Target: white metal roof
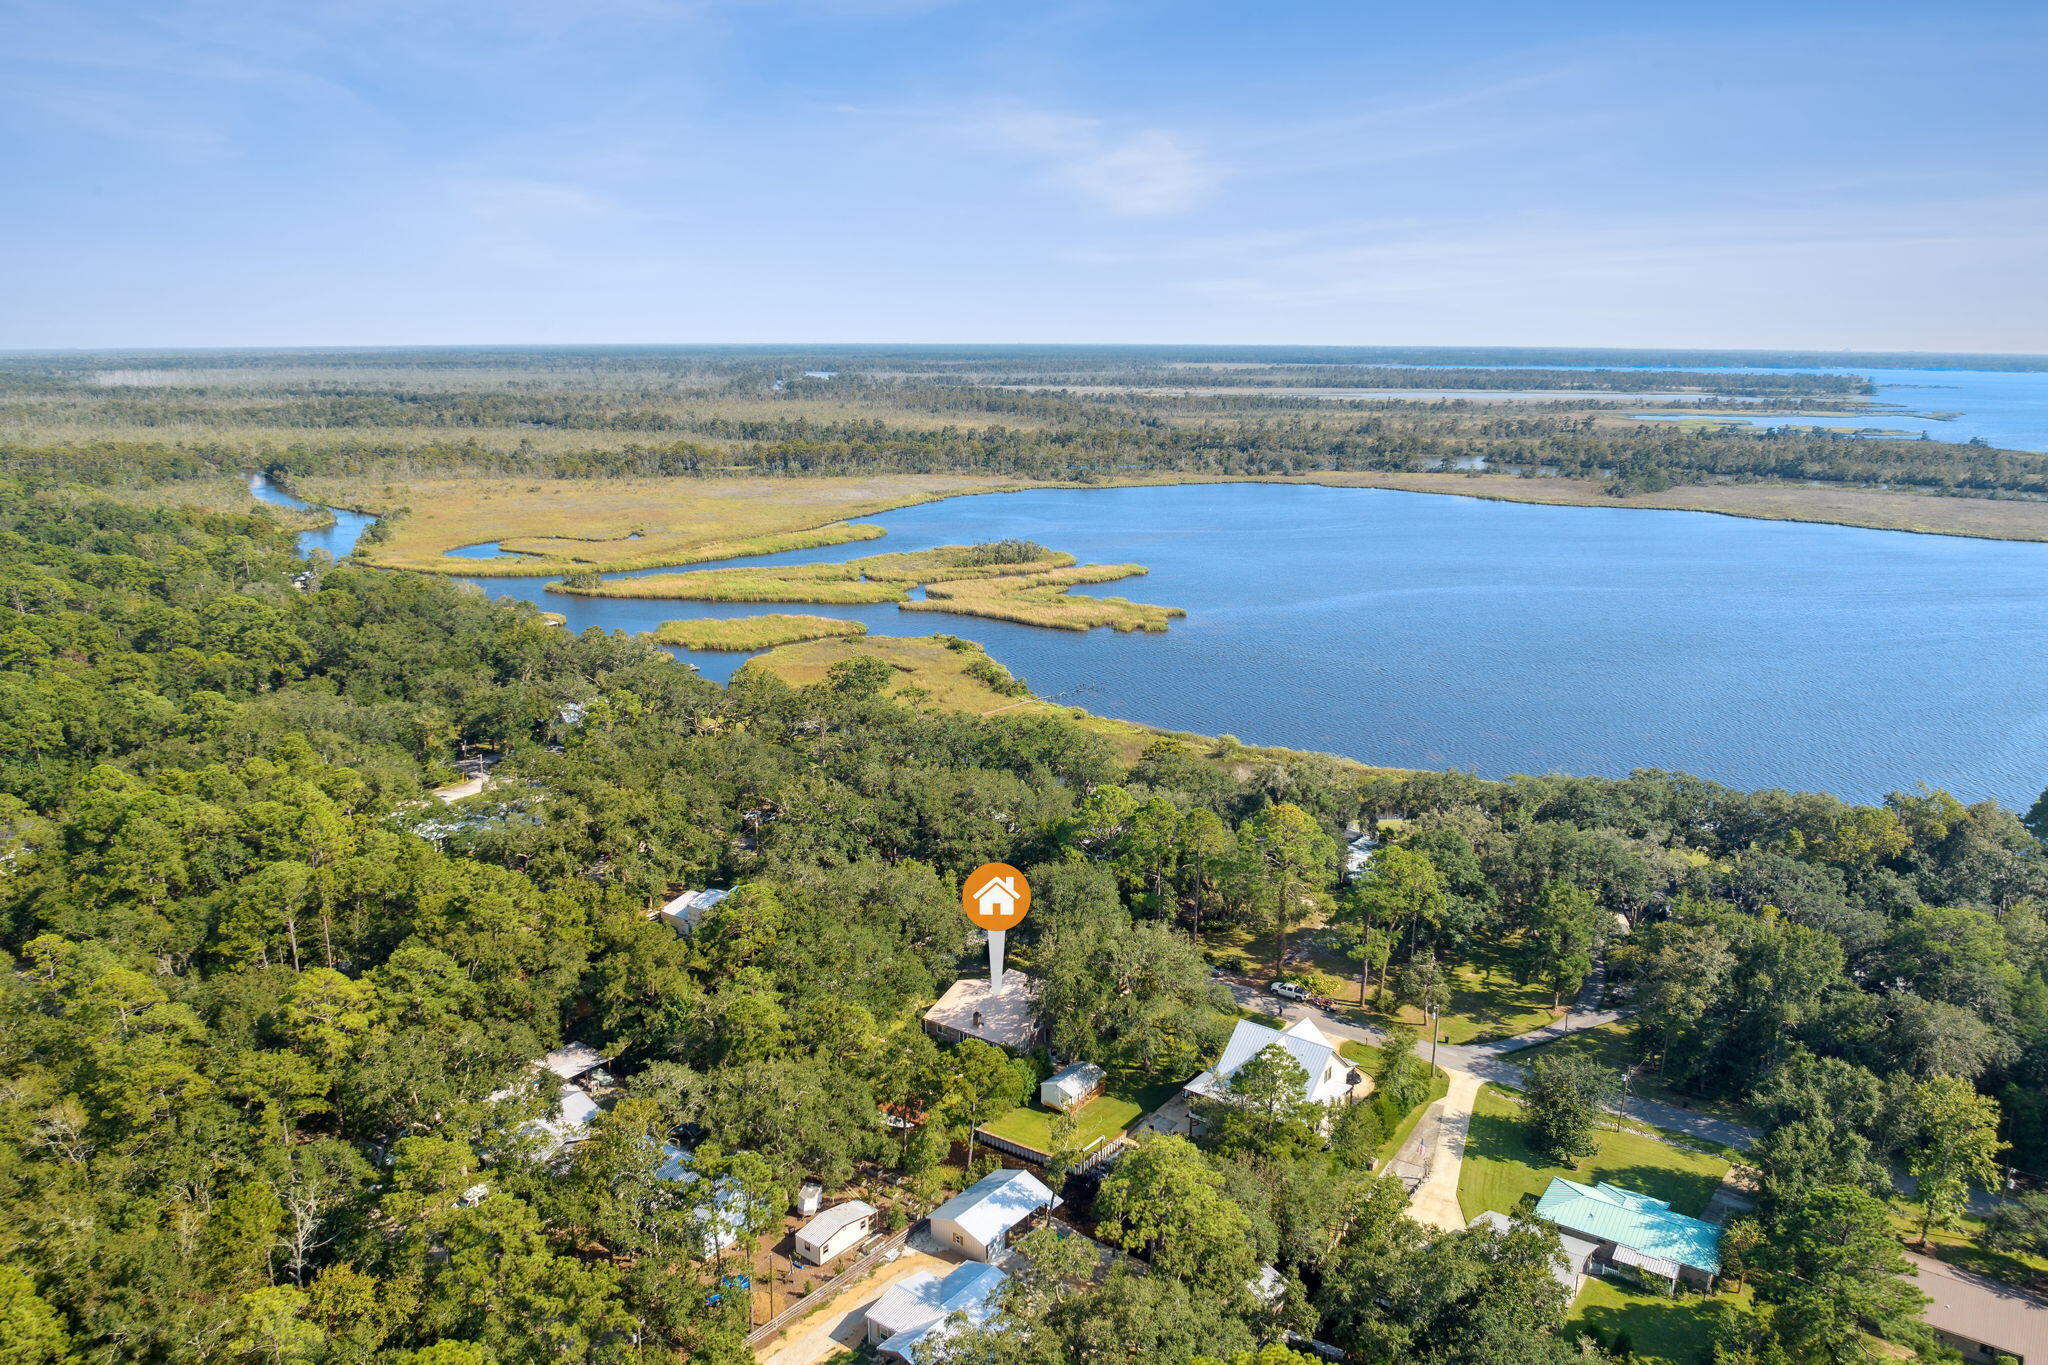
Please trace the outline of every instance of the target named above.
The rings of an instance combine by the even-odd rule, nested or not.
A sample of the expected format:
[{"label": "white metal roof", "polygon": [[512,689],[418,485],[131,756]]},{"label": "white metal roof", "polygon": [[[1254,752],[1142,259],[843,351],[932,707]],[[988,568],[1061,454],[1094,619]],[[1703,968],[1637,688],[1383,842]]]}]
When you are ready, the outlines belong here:
[{"label": "white metal roof", "polygon": [[994,1170],[932,1211],[931,1222],[952,1221],[985,1246],[1037,1210],[1053,1203],[1053,1192],[1030,1172],[1017,1169]]},{"label": "white metal roof", "polygon": [[1301,1018],[1282,1031],[1248,1020],[1238,1021],[1217,1065],[1190,1084],[1189,1089],[1212,1098],[1227,1098],[1230,1078],[1246,1063],[1270,1047],[1279,1045],[1307,1072],[1307,1089],[1303,1098],[1316,1102],[1330,1102],[1343,1094],[1343,1075],[1348,1068],[1340,1067],[1332,1074],[1331,1062],[1338,1057],[1338,1045],[1320,1032],[1311,1018]]},{"label": "white metal roof", "polygon": [[1088,1062],[1078,1060],[1050,1076],[1044,1084],[1053,1087],[1060,1093],[1071,1096],[1086,1094],[1103,1081],[1105,1074],[1101,1066]]},{"label": "white metal roof", "polygon": [[853,1200],[823,1210],[797,1231],[796,1237],[815,1246],[824,1245],[843,1230],[874,1216],[877,1212],[875,1207],[862,1200]]},{"label": "white metal roof", "polygon": [[997,1291],[1008,1276],[997,1266],[970,1262],[955,1266],[942,1280],[924,1270],[907,1277],[869,1308],[866,1318],[883,1338],[879,1348],[908,1360],[916,1360],[922,1344],[941,1332],[954,1313],[963,1314],[970,1323],[983,1323],[994,1315]]}]

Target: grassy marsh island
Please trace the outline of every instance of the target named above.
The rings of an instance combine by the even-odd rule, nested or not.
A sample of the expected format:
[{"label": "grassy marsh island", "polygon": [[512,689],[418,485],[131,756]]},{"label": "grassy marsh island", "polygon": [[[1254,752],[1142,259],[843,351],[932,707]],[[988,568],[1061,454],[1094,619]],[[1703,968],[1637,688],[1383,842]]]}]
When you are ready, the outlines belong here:
[{"label": "grassy marsh island", "polygon": [[1073,587],[1114,581],[1147,573],[1144,565],[1084,565],[1021,576],[942,581],[927,584],[925,599],[898,603],[901,610],[945,612],[978,616],[1031,626],[1080,631],[1106,626],[1121,632],[1162,632],[1172,618],[1186,616],[1184,609],[1133,602],[1121,597],[1072,596]]},{"label": "grassy marsh island", "polygon": [[803,614],[765,614],[734,618],[700,618],[666,621],[648,635],[657,643],[695,650],[737,652],[750,652],[793,643],[833,637],[856,637],[866,634],[867,627],[861,622]]},{"label": "grassy marsh island", "polygon": [[[901,610],[950,612],[1054,629],[1085,631],[1102,626],[1121,631],[1163,631],[1171,618],[1186,614],[1180,609],[1107,598],[1071,596],[1071,588],[1143,575],[1142,565],[1078,565],[1072,555],[1015,540],[866,557],[845,562],[752,569],[716,569],[606,581],[591,570],[547,587],[550,592],[576,596],[739,603],[806,603],[829,605],[897,604]],[[924,584],[926,599],[911,600],[910,590]]]}]

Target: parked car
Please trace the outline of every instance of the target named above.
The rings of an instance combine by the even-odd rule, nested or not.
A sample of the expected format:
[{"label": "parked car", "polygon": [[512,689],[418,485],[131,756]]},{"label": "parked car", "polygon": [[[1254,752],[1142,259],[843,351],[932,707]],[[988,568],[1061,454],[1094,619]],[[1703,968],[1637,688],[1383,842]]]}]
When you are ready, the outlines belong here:
[{"label": "parked car", "polygon": [[1283,979],[1274,981],[1269,989],[1276,996],[1293,1001],[1305,1001],[1312,998],[1312,993],[1304,987],[1292,981]]}]

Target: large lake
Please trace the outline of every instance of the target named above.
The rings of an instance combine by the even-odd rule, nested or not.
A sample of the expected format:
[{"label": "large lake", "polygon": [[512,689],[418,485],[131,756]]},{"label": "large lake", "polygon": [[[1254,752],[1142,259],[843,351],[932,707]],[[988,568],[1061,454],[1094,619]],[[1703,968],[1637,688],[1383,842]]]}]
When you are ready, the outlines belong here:
[{"label": "large lake", "polygon": [[[2048,546],[1758,521],[1698,513],[1548,507],[1376,490],[1235,484],[979,495],[882,514],[885,541],[740,561],[787,564],[1018,536],[1095,561],[1146,563],[1150,576],[1092,590],[1185,607],[1191,614],[1163,635],[1073,634],[887,607],[790,609],[863,620],[878,634],[956,633],[979,640],[1042,693],[1113,717],[1398,765],[1471,768],[1485,775],[1556,771],[1621,775],[1638,766],[1685,770],[1739,787],[1817,788],[1865,801],[1924,780],[1971,800],[1989,797],[2024,806],[2048,781]],[[533,579],[471,579],[482,589],[566,614],[570,626],[640,631],[672,617],[745,615],[773,608],[551,596]],[[692,654],[707,677],[726,678],[744,656]]]}]

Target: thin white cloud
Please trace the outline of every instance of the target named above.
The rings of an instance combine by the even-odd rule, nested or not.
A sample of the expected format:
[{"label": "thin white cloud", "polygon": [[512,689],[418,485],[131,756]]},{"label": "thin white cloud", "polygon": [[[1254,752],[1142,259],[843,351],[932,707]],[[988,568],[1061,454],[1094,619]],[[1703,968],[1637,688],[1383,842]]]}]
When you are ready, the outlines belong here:
[{"label": "thin white cloud", "polygon": [[1196,206],[1222,178],[1222,172],[1183,135],[1157,127],[1116,130],[1102,120],[1036,109],[1012,109],[969,125],[994,147],[1021,154],[1040,163],[1046,180],[1121,216],[1149,216],[1181,212]]}]

